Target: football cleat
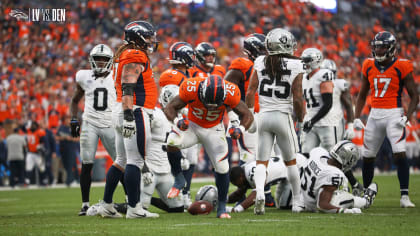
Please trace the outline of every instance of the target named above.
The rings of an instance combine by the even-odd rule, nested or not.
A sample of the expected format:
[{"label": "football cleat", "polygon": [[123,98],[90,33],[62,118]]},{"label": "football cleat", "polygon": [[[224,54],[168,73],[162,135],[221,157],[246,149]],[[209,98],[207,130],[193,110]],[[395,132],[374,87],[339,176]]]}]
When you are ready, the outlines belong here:
[{"label": "football cleat", "polygon": [[190,195],[190,193],[186,193],[188,194],[183,194],[183,199],[184,209],[188,209],[189,207],[192,203]]},{"label": "football cleat", "polygon": [[218,216],[218,218],[223,219],[231,219],[231,216],[227,213],[226,212],[221,214]]},{"label": "football cleat", "polygon": [[258,192],[256,198],[255,202],[254,213],[254,214],[259,215],[261,215],[265,214],[265,197],[263,192],[263,194],[259,196]]},{"label": "football cleat", "polygon": [[100,215],[105,218],[121,218],[122,216],[121,214],[117,212],[118,211],[114,208],[114,204],[113,203],[109,204],[102,202],[98,210],[99,215]]},{"label": "football cleat", "polygon": [[160,215],[156,213],[152,213],[144,209],[143,208],[141,203],[138,203],[135,208],[133,208],[128,205],[126,217],[127,219],[142,218],[158,218],[159,216]]},{"label": "football cleat", "polygon": [[168,193],[167,196],[168,199],[172,199],[178,197],[180,193],[180,190],[174,187],[172,187]]},{"label": "football cleat", "polygon": [[87,210],[90,208],[87,206],[83,206],[78,214],[78,216],[84,216],[87,214]]},{"label": "football cleat", "polygon": [[403,208],[414,208],[415,206],[415,204],[411,202],[408,195],[402,195],[400,201],[400,206]]},{"label": "football cleat", "polygon": [[271,191],[269,194],[268,192],[265,196],[265,207],[275,207],[275,201],[272,195],[271,196]]},{"label": "football cleat", "polygon": [[365,191],[363,196],[367,201],[367,205],[364,207],[366,208],[370,207],[372,205],[377,193],[378,189],[378,187],[376,183],[371,183]]}]

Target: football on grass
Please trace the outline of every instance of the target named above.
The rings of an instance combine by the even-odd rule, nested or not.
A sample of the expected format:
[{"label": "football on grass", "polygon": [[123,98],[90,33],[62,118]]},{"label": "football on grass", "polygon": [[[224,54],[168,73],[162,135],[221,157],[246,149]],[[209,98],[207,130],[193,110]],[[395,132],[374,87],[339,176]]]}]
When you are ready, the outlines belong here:
[{"label": "football on grass", "polygon": [[188,211],[190,214],[194,215],[209,214],[211,211],[212,213],[213,208],[212,204],[206,201],[200,200],[198,201],[196,201],[189,206]]}]

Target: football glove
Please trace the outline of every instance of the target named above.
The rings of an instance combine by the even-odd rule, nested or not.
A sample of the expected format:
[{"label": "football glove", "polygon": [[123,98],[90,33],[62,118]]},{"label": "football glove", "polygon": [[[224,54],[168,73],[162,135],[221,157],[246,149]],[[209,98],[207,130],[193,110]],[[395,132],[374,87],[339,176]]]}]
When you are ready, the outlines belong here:
[{"label": "football glove", "polygon": [[72,118],[70,122],[71,132],[72,137],[76,137],[80,136],[80,124],[77,118]]},{"label": "football glove", "polygon": [[343,138],[347,140],[352,140],[355,136],[353,123],[349,123],[347,124],[348,128],[345,131]]},{"label": "football glove", "polygon": [[406,116],[402,116],[400,120],[399,120],[397,124],[401,127],[404,128],[407,124],[407,117]]},{"label": "football glove", "polygon": [[182,118],[184,119],[176,119],[174,123],[176,123],[177,127],[182,131],[186,131],[188,129],[189,125],[189,120]]},{"label": "football glove", "polygon": [[352,187],[352,195],[356,196],[360,196],[359,197],[364,193],[364,189],[362,185],[358,182],[353,186]]},{"label": "football glove", "polygon": [[190,166],[190,163],[188,159],[184,158],[182,158],[181,161],[181,169],[184,170],[188,170]]},{"label": "football glove", "polygon": [[145,163],[142,169],[142,177],[144,185],[149,185],[153,183],[153,174],[148,168],[146,164]]},{"label": "football glove", "polygon": [[365,126],[362,121],[358,118],[353,121],[354,129],[359,130],[365,129]]},{"label": "football glove", "polygon": [[128,138],[132,137],[136,132],[136,128],[135,121],[134,113],[131,109],[127,109],[125,110],[124,111],[124,118],[123,122],[122,133],[123,137]]},{"label": "football glove", "polygon": [[307,133],[312,129],[313,125],[311,121],[311,120],[304,122],[303,127],[303,131]]},{"label": "football glove", "polygon": [[339,213],[352,214],[360,214],[362,213],[361,209],[357,208],[353,208],[349,209],[340,208]]},{"label": "football glove", "polygon": [[238,139],[242,136],[244,131],[245,131],[245,128],[242,126],[238,126],[240,127],[232,127],[229,129],[229,133],[232,139]]}]

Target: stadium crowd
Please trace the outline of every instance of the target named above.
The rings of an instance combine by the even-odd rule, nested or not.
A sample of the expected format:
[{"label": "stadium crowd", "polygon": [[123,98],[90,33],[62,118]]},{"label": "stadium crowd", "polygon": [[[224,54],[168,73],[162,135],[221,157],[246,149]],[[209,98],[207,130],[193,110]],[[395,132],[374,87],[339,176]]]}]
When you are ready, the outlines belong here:
[{"label": "stadium crowd", "polygon": [[[383,30],[389,30],[395,34],[400,46],[398,54],[413,61],[415,81],[420,84],[420,3],[416,1],[340,1],[337,14],[321,10],[309,3],[295,0],[283,1],[279,0],[257,1],[245,0],[206,1],[202,4],[182,4],[167,0],[158,1],[154,0],[135,1],[131,0],[112,1],[108,0],[94,0],[92,1],[8,1],[0,3],[1,14],[0,19],[1,40],[0,49],[0,125],[7,120],[16,120],[20,127],[24,127],[29,120],[38,122],[42,128],[47,128],[56,133],[63,120],[68,118],[69,106],[74,87],[74,76],[79,69],[89,67],[87,56],[92,47],[99,43],[105,43],[115,50],[122,41],[122,29],[127,22],[139,19],[146,19],[155,25],[160,43],[158,51],[151,58],[154,68],[154,78],[159,78],[159,74],[171,66],[167,62],[169,46],[176,41],[186,41],[194,45],[204,41],[212,43],[217,50],[217,62],[226,68],[235,57],[242,56],[242,42],[245,36],[254,32],[263,34],[276,27],[284,27],[291,31],[298,41],[298,56],[305,48],[312,47],[320,48],[325,57],[335,61],[338,68],[338,77],[351,81],[351,90],[354,100],[360,88],[360,74],[362,60],[372,55],[369,43],[375,34]],[[62,23],[20,21],[9,15],[11,10],[30,8],[66,8],[66,21]],[[415,132],[419,132],[420,109],[417,109],[417,120],[411,120]],[[7,135],[3,125],[0,129],[0,140],[3,141]],[[366,106],[364,112],[366,119],[370,106]],[[79,104],[82,111],[83,102]]]}]

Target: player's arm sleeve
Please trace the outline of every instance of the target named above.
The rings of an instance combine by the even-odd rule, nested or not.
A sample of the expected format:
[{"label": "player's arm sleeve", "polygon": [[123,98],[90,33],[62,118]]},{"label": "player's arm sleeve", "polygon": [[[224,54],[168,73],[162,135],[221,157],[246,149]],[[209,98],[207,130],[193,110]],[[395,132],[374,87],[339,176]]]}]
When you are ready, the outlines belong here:
[{"label": "player's arm sleeve", "polygon": [[332,93],[322,93],[321,95],[323,103],[322,107],[320,109],[316,115],[311,119],[311,123],[314,124],[324,117],[330,110],[331,109],[333,100],[332,99]]}]

